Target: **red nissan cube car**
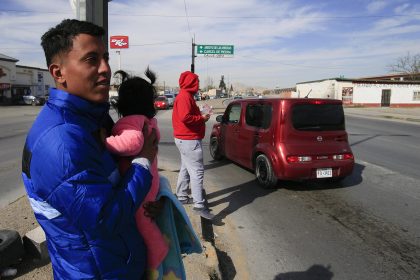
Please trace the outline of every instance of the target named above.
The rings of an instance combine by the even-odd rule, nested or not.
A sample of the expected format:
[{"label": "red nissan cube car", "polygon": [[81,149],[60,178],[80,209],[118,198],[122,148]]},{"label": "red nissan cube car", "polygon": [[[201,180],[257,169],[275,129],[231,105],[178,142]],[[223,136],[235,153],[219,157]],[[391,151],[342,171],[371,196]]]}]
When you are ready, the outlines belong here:
[{"label": "red nissan cube car", "polygon": [[210,153],[213,159],[218,160],[224,157],[254,171],[257,179],[262,186],[268,188],[275,186],[278,180],[294,180],[321,179],[340,180],[351,174],[354,166],[354,157],[348,141],[348,137],[345,127],[345,120],[342,101],[329,99],[289,98],[291,99],[270,98],[237,99],[230,103],[223,114],[216,117],[217,122],[213,127],[210,138]]}]

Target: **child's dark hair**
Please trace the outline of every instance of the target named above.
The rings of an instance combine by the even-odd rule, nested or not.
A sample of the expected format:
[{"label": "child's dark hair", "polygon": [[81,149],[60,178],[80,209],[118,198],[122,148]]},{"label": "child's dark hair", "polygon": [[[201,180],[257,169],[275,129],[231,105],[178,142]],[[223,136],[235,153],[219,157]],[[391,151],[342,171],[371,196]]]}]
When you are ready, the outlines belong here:
[{"label": "child's dark hair", "polygon": [[156,111],[154,107],[154,102],[156,95],[156,90],[153,84],[156,82],[156,74],[152,71],[148,67],[145,72],[146,77],[151,81],[149,82],[142,78],[135,76],[130,77],[127,73],[121,70],[114,73],[114,75],[121,75],[122,81],[118,90],[118,100],[114,106],[120,116],[139,115],[144,115],[149,118],[153,118],[156,114]]}]

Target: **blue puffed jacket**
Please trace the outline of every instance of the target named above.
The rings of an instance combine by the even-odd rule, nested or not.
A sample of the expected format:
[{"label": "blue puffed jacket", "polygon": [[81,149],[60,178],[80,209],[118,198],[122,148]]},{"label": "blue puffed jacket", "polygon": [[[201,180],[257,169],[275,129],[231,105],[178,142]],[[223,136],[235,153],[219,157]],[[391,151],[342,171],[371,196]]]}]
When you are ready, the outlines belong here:
[{"label": "blue puffed jacket", "polygon": [[122,179],[120,178],[116,162],[101,143],[99,130],[110,117],[108,113],[109,105],[93,103],[55,88],[50,90],[50,97],[33,124],[28,134],[24,148],[22,160],[22,176],[29,200],[39,223],[45,232],[55,279],[142,279],[146,263],[146,249],[135,223],[134,214],[149,190],[152,176],[148,170],[138,164],[133,164]]}]

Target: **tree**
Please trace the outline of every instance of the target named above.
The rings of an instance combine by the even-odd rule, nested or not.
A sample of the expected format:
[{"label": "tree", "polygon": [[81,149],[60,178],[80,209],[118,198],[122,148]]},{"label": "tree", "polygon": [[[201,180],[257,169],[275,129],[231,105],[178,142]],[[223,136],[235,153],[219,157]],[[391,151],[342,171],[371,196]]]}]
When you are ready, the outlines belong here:
[{"label": "tree", "polygon": [[396,62],[393,64],[389,65],[390,71],[404,73],[410,75],[411,79],[413,80],[420,79],[420,53],[413,55],[411,55],[408,51],[407,55],[397,58]]},{"label": "tree", "polygon": [[212,89],[214,89],[215,88],[213,78],[209,77],[208,76],[206,80],[207,90]]},{"label": "tree", "polygon": [[224,90],[226,93],[226,85],[224,81],[224,75],[222,75],[221,78],[219,85],[219,89]]}]

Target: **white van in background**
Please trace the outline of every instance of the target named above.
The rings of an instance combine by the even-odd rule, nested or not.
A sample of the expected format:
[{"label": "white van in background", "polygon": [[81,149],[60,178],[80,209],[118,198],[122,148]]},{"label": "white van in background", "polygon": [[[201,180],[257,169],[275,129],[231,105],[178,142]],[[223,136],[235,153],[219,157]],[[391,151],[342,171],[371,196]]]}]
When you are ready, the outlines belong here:
[{"label": "white van in background", "polygon": [[166,98],[167,96],[168,102],[170,107],[173,107],[175,99],[175,94],[173,93],[166,93],[164,94]]}]

